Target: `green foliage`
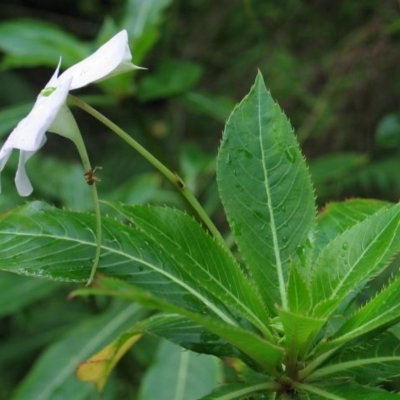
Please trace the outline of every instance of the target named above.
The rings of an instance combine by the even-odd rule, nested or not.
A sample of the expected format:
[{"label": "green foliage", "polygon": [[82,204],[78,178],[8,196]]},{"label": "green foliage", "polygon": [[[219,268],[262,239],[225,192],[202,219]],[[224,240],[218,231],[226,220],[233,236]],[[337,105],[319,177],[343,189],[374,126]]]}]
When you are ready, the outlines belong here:
[{"label": "green foliage", "polygon": [[[227,123],[217,161],[218,186],[231,229],[244,263],[239,265],[228,248],[213,238],[188,214],[172,208],[107,203],[117,218],[103,217],[102,251],[95,288],[76,289],[75,295],[108,296],[138,302],[148,308],[161,310],[157,315],[132,321],[121,318],[121,326],[130,326],[119,346],[140,333],[156,335],[198,352],[239,359],[253,371],[242,383],[218,388],[210,394],[191,392],[198,384],[186,386],[162,361],[168,357],[157,355],[143,382],[138,398],[152,398],[154,387],[152,380],[168,379],[172,393],[188,391],[185,398],[240,399],[274,392],[279,398],[299,398],[354,399],[353,391],[367,399],[394,397],[389,391],[371,388],[397,375],[400,359],[398,338],[389,331],[400,319],[400,308],[397,301],[400,279],[395,275],[384,289],[357,307],[357,296],[375,276],[381,273],[399,251],[400,221],[399,205],[369,200],[355,200],[330,205],[316,218],[313,192],[308,171],[288,121],[265,87],[262,76],[258,74],[255,84],[245,98],[233,111]],[[85,282],[90,272],[95,243],[93,215],[57,209],[40,202],[31,202],[2,215],[0,222],[0,268],[20,274],[64,281]],[[50,348],[17,392],[33,391],[47,373],[46,366],[54,351]],[[94,352],[89,343],[102,334],[96,322],[80,358]],[[177,365],[185,365],[185,374],[199,375],[189,367],[190,354],[178,354]],[[207,378],[210,391],[216,385],[215,376]],[[109,318],[118,318],[118,313],[110,309]],[[198,358],[199,368],[209,369]],[[171,350],[163,345],[159,354]],[[73,385],[66,384],[66,390],[76,390]],[[104,338],[95,342],[100,346]],[[379,375],[374,372],[379,364]]]},{"label": "green foliage", "polygon": [[[398,266],[387,267],[399,251],[399,206],[386,201],[354,199],[327,205],[317,216],[312,179],[319,203],[356,194],[397,199],[399,184],[399,117],[392,109],[400,84],[389,68],[396,69],[398,19],[389,4],[377,8],[373,0],[349,2],[332,6],[300,2],[262,2],[135,0],[100,2],[89,0],[76,5],[79,14],[49,22],[31,20],[29,11],[21,18],[0,22],[1,80],[0,138],[4,137],[28,113],[31,103],[51,73],[43,74],[42,66],[53,69],[61,55],[63,69],[84,58],[123,27],[128,30],[135,63],[150,70],[101,82],[95,94],[83,96],[92,106],[103,107],[135,137],[182,177],[186,187],[196,194],[226,236],[226,247],[190,215],[178,193],[165,186],[162,177],[110,136],[109,132],[88,120],[82,123],[93,161],[102,166],[100,190],[103,210],[103,237],[98,279],[93,287],[75,290],[80,297],[65,301],[68,292],[85,283],[92,267],[95,248],[95,222],[83,171],[63,139],[51,137],[45,147],[51,155],[37,155],[30,160],[28,172],[35,186],[34,196],[47,202],[24,201],[16,196],[12,182],[17,160],[13,157],[2,173],[2,192],[0,196],[0,270],[1,316],[0,399],[62,398],[98,399],[93,385],[75,379],[76,368],[111,343],[121,345],[144,333],[112,373],[101,398],[252,399],[385,399],[398,398],[399,345]],[[297,128],[297,140],[285,115],[265,87],[261,72],[250,92],[227,119],[237,97],[245,91],[256,67],[260,68],[272,92]],[[215,167],[214,160],[221,126],[227,120]],[[310,174],[296,140],[310,157]],[[180,349],[158,339],[166,339],[188,350]],[[183,142],[195,138],[201,147]],[[5,18],[10,9],[5,6],[0,19]],[[230,227],[223,219],[221,202]],[[156,312],[145,311],[136,302]]]}]

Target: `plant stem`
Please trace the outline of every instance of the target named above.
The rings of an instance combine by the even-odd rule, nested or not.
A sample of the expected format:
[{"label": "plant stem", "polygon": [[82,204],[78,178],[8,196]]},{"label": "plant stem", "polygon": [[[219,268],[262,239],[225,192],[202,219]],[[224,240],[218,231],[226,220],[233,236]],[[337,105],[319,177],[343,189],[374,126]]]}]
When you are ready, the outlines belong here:
[{"label": "plant stem", "polygon": [[134,149],[142,156],[170,181],[181,193],[185,199],[186,199],[215,238],[224,248],[228,248],[222,236],[201,205],[180,177],[169,169],[142,146],[127,133],[102,114],[81,100],[69,94],[68,98],[72,101],[71,102],[85,111],[101,122],[110,129]]},{"label": "plant stem", "polygon": [[[92,282],[95,275],[100,258],[101,248],[102,235],[101,218],[100,205],[97,190],[96,183],[95,181],[90,184],[91,195],[93,202],[96,221],[96,249],[95,256],[91,272],[88,280],[85,286],[89,286]],[[74,139],[75,144],[77,148],[83,164],[85,172],[89,172],[93,173],[94,171],[92,168],[86,148],[81,135],[77,135]]]}]

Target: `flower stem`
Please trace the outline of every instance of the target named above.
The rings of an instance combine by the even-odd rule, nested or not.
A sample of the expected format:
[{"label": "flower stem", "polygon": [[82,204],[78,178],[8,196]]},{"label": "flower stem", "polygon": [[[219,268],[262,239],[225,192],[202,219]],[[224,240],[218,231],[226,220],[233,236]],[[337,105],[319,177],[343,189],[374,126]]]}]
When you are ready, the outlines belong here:
[{"label": "flower stem", "polygon": [[[94,180],[90,185],[91,194],[93,202],[96,221],[96,249],[95,256],[93,264],[89,278],[85,286],[89,286],[92,282],[94,278],[100,258],[102,237],[101,217],[100,206],[97,190],[96,183]],[[86,172],[89,171],[93,173],[93,171],[86,148],[81,135],[76,135],[74,138],[74,142],[77,148],[82,161],[82,163]]]},{"label": "flower stem", "polygon": [[104,124],[140,154],[172,183],[189,203],[212,234],[217,241],[225,248],[227,248],[226,242],[206,212],[190,190],[185,184],[183,180],[175,173],[170,170],[127,133],[102,114],[81,100],[70,94],[67,96],[71,102],[82,109]]}]

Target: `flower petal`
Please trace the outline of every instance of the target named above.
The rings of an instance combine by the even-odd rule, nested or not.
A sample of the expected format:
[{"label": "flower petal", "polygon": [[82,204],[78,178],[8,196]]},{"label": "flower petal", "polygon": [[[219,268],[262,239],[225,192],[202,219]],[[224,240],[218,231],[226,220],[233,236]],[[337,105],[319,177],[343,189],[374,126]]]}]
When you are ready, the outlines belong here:
[{"label": "flower petal", "polygon": [[28,116],[21,120],[17,126],[12,132],[4,144],[0,152],[0,165],[2,160],[11,148],[29,151],[37,151],[43,144],[43,137],[46,131],[53,121],[65,101],[68,94],[70,81],[69,81],[54,90],[55,91],[48,96],[39,95],[37,100]]},{"label": "flower petal", "polygon": [[[20,196],[28,196],[33,192],[33,188],[27,175],[25,167],[25,164],[27,161],[35,152],[25,151],[21,151],[20,154],[17,172],[15,178],[15,182],[18,192]],[[43,145],[45,142],[47,137],[43,136]]]},{"label": "flower petal", "polygon": [[21,120],[17,126],[12,132],[0,150],[0,172],[2,171],[13,149],[17,149],[21,150],[19,163],[16,178],[17,189],[21,195],[28,195],[31,191],[31,185],[25,171],[24,164],[36,151],[42,147],[46,140],[45,133],[57,115],[60,109],[65,102],[71,82],[70,79],[57,88],[48,96],[39,95],[37,100],[28,116]]},{"label": "flower petal", "polygon": [[132,57],[129,47],[127,31],[123,30],[117,34],[102,46],[94,53],[82,61],[72,66],[59,76],[59,82],[61,84],[66,80],[72,78],[70,90],[80,88],[89,84],[117,74],[140,68],[131,63]]},{"label": "flower petal", "polygon": [[48,129],[49,132],[55,133],[67,138],[75,142],[81,135],[79,128],[75,119],[68,106],[64,103],[60,109],[57,115]]}]

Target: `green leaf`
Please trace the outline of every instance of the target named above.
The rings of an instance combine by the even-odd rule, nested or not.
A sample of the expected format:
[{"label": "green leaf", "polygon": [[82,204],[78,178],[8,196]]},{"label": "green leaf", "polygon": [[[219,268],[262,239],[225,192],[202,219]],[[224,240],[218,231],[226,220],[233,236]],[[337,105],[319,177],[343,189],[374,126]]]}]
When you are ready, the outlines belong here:
[{"label": "green leaf", "polygon": [[400,286],[400,276],[398,276],[385,288],[376,296],[351,316],[341,327],[335,334],[332,339],[325,343],[321,344],[321,351],[342,345],[354,339],[378,329],[382,329],[395,324],[400,320],[400,304],[399,300]]},{"label": "green leaf", "polygon": [[140,81],[137,88],[137,95],[140,101],[148,101],[166,98],[176,96],[185,92],[192,88],[199,80],[202,74],[202,67],[198,64],[190,61],[180,60],[168,59],[160,64],[157,71],[153,74],[144,76]]},{"label": "green leaf", "polygon": [[96,288],[86,288],[75,291],[75,295],[95,295],[102,294],[140,302],[144,306],[178,314],[187,318],[203,326],[210,331],[219,336],[236,347],[249,357],[265,371],[273,375],[279,374],[280,365],[283,355],[282,349],[248,330],[239,327],[233,326],[215,318],[211,318],[201,313],[195,312],[166,301],[150,292],[140,289],[125,282],[109,278],[102,278],[96,282]]},{"label": "green leaf", "polygon": [[294,359],[298,358],[303,359],[312,343],[326,322],[326,319],[318,319],[306,316],[299,315],[285,310],[278,310],[279,319],[282,324],[285,334],[285,346],[288,356]]},{"label": "green leaf", "polygon": [[75,378],[75,371],[79,363],[110,342],[119,334],[144,316],[144,310],[137,304],[125,305],[113,308],[103,315],[91,319],[80,325],[53,344],[41,355],[28,375],[18,387],[12,399],[17,400],[25,400],[39,399],[43,400],[66,399],[86,399],[89,394],[94,392],[94,387],[90,384],[81,382]]},{"label": "green leaf", "polygon": [[[254,383],[248,384],[244,383],[230,384],[222,386],[206,396],[201,398],[200,400],[241,400],[249,398],[253,399],[253,396],[259,394],[263,395],[262,399],[271,399],[271,400],[275,399],[275,393],[271,392],[276,386],[275,382],[264,382],[262,383]],[[271,397],[266,397],[267,391],[271,393]]]},{"label": "green leaf", "polygon": [[225,357],[234,357],[241,358],[243,355],[233,346],[222,339],[217,335],[207,330],[203,326],[177,314],[160,313],[146,320],[147,323],[139,324],[138,331],[158,336],[164,338],[185,348],[200,353],[212,354],[222,358]]},{"label": "green leaf", "polygon": [[55,67],[61,55],[62,57],[63,67],[69,66],[82,59],[88,55],[88,48],[73,36],[67,33],[55,25],[31,19],[21,19],[8,22],[4,22],[0,24],[0,49],[6,54],[2,63],[4,67],[28,67],[45,65]]},{"label": "green leaf", "polygon": [[298,384],[298,388],[307,393],[301,393],[306,396],[306,399],[313,400],[375,400],[399,400],[399,395],[380,389],[366,386],[362,386],[356,383],[346,380],[342,380],[337,382],[332,381],[324,385]]},{"label": "green leaf", "polygon": [[111,204],[109,205],[119,212],[142,232],[152,241],[160,246],[165,253],[173,254],[175,262],[195,280],[203,285],[214,296],[252,322],[263,332],[267,330],[266,324],[269,319],[261,301],[257,296],[253,288],[232,256],[201,228],[199,224],[186,214],[178,210],[168,208],[141,206],[134,206]]},{"label": "green leaf", "polygon": [[141,383],[138,399],[147,400],[157,400],[161,399],[176,400],[195,400],[217,387],[222,375],[221,365],[218,359],[212,356],[202,355],[197,354],[190,351],[184,351],[179,347],[167,341],[163,341],[159,347],[156,356],[149,369],[147,370]]},{"label": "green leaf", "polygon": [[314,257],[316,258],[322,250],[327,244],[345,231],[378,211],[382,209],[386,209],[392,206],[393,204],[385,201],[369,199],[352,199],[342,202],[336,202],[328,204],[318,216],[316,238],[315,236]]},{"label": "green leaf", "polygon": [[286,284],[290,262],[294,262],[301,268],[306,268],[309,254],[311,250],[311,237],[314,229],[315,209],[313,192],[308,171],[289,122],[279,107],[273,100],[265,87],[261,74],[257,75],[256,81],[250,92],[232,113],[227,123],[217,161],[217,176],[219,189],[226,213],[238,247],[263,298],[272,312],[275,308],[275,304],[280,304],[284,309],[288,308]]},{"label": "green leaf", "polygon": [[[95,223],[93,215],[56,209],[39,202],[34,202],[0,216],[0,269],[21,274],[57,280],[83,282],[87,281],[92,266],[95,249],[94,229]],[[239,325],[235,313],[230,310],[223,300],[212,295],[208,289],[210,275],[201,284],[191,269],[177,261],[170,251],[163,248],[161,243],[153,242],[148,235],[139,231],[133,227],[123,225],[113,219],[102,217],[103,231],[102,252],[98,271],[109,276],[114,276],[153,292],[157,296],[195,311],[215,315],[220,319],[232,325]],[[243,320],[244,325],[249,323]]]},{"label": "green leaf", "polygon": [[29,277],[18,276],[10,273],[1,272],[0,279],[0,316],[11,314],[31,303],[49,295],[60,288],[60,285],[54,283],[33,279]]},{"label": "green leaf", "polygon": [[329,243],[322,251],[316,260],[312,273],[311,286],[313,302],[316,306],[314,310],[314,317],[328,316],[348,295],[355,296],[368,280],[379,273],[399,250],[400,228],[400,203],[388,209],[381,210],[370,217],[358,223]]},{"label": "green leaf", "polygon": [[311,309],[312,303],[311,299],[311,295],[309,286],[303,278],[303,277],[299,272],[295,264],[292,264],[290,270],[288,286],[287,293],[288,291],[288,303],[290,311],[300,314],[304,315],[308,315]]},{"label": "green leaf", "polygon": [[340,377],[353,378],[359,383],[371,385],[381,383],[395,376],[400,376],[400,341],[390,332],[386,332],[358,346],[352,346],[348,348],[333,359],[325,366],[315,371],[311,376],[314,379],[328,376],[333,377]]}]

